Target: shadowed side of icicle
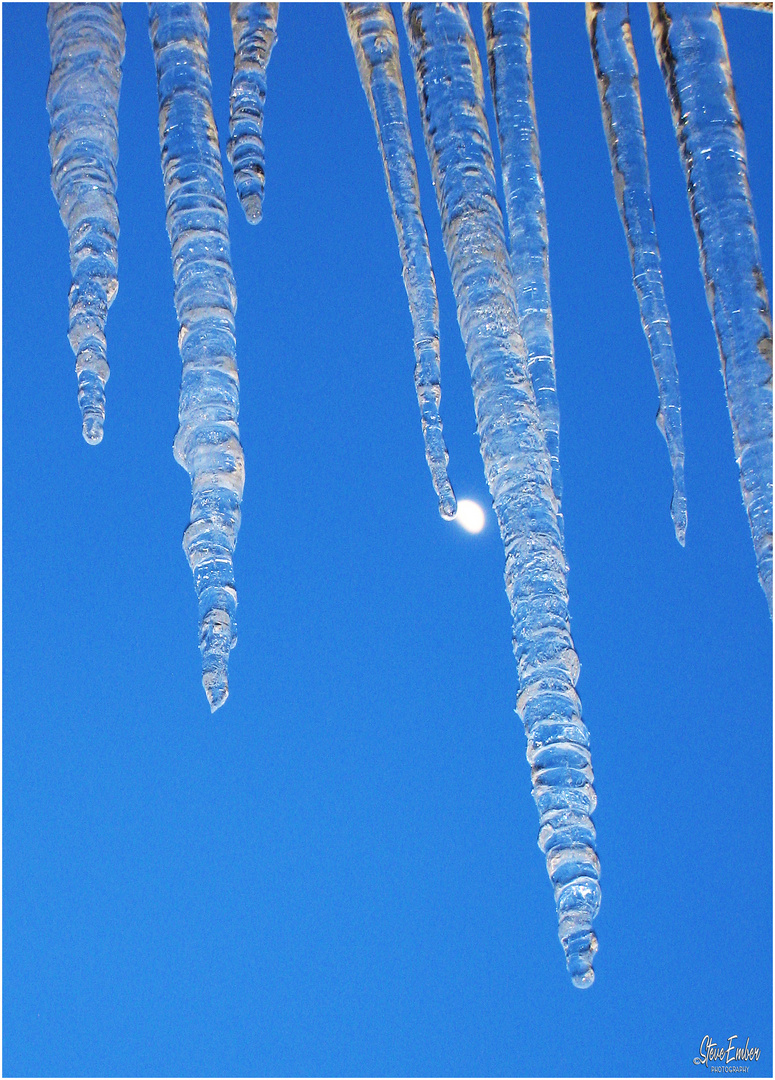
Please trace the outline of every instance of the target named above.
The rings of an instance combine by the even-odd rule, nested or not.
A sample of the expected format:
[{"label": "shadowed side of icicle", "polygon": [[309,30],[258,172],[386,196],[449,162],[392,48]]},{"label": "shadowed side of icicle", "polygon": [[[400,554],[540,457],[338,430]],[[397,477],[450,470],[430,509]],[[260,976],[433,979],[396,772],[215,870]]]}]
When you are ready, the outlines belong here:
[{"label": "shadowed side of icicle", "polygon": [[70,322],[68,339],[75,354],[83,437],[90,444],[102,441],[105,412],[105,386],[109,376],[105,330],[108,309],[116,297],[119,223],[117,203],[118,111],[126,33],[119,3],[49,4],[47,18],[51,58],[51,74],[46,98],[51,124],[49,146],[52,165],[51,183],[69,239],[72,283],[69,295]]},{"label": "shadowed side of icicle", "polygon": [[650,187],[646,140],[639,87],[639,74],[626,3],[586,3],[587,26],[600,99],[603,123],[611,161],[616,198],[626,237],[643,328],[648,342],[659,395],[658,425],[667,443],[673,477],[672,516],[677,540],[684,545],[687,517],[684,471],[684,449],[678,372],[662,275],[660,255]]},{"label": "shadowed side of icicle", "polygon": [[509,230],[511,263],[516,293],[520,331],[526,346],[530,376],[552,465],[552,484],[559,507],[562,495],[562,481],[559,459],[559,409],[556,386],[553,327],[549,282],[548,230],[533,86],[528,3],[499,2],[483,4],[482,12],[490,78],[501,152],[501,164]]},{"label": "shadowed side of icicle", "polygon": [[240,507],[244,484],[244,462],[238,427],[239,395],[235,333],[236,290],[231,263],[227,213],[217,132],[211,104],[211,84],[207,51],[209,27],[203,3],[149,4],[150,28],[158,80],[161,158],[172,256],[175,304],[179,325],[179,347],[183,365],[179,411],[179,426],[174,445],[175,458],[190,474],[192,485],[191,515],[182,543],[193,572],[198,601],[204,689],[214,712],[228,697],[228,656],[236,641],[236,596],[232,560],[240,522]]},{"label": "shadowed side of icicle", "polygon": [[565,559],[551,479],[551,464],[527,367],[527,355],[518,325],[517,305],[502,216],[497,200],[493,157],[484,110],[482,72],[466,6],[448,4],[405,4],[403,9],[415,72],[427,150],[433,174],[460,325],[469,361],[482,456],[506,552],[506,588],[513,617],[513,640],[520,686],[516,709],[525,726],[536,802],[540,821],[539,839],[555,894],[561,939],[574,985],[585,988],[593,982],[592,960],[598,944],[591,925],[600,905],[599,866],[591,817],[595,804],[588,733],[575,689],[579,666],[570,632]]},{"label": "shadowed side of icicle", "polygon": [[715,327],[741,481],[742,492],[751,530],[760,581],[772,614],[772,352],[773,344],[770,305],[762,273],[760,249],[749,184],[744,133],[736,101],[730,63],[720,14],[716,4],[649,4],[655,48],[665,82],[686,177],[692,216],[698,241],[708,304]]},{"label": "shadowed side of icicle", "polygon": [[364,3],[344,3],[343,9],[361,80],[371,111],[381,152],[403,267],[403,275],[414,329],[415,383],[420,407],[426,455],[442,516],[448,520],[455,516],[457,503],[447,472],[448,457],[439,410],[440,396],[440,358],[438,301],[426,230],[421,210],[419,187],[400,65],[398,38],[394,19],[388,4]]},{"label": "shadowed side of icicle", "polygon": [[255,224],[261,220],[265,181],[265,161],[263,136],[264,110],[267,88],[267,67],[276,39],[278,3],[230,3],[230,14],[235,55],[230,97],[230,137],[227,147],[228,158],[232,166],[235,186],[248,222]]}]

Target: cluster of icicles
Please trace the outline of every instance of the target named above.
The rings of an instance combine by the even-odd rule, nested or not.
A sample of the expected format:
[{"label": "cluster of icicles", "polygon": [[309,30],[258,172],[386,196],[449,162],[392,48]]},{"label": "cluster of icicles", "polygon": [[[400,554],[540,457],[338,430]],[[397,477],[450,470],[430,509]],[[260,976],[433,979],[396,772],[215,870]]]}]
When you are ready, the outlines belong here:
[{"label": "cluster of icicles", "polygon": [[[403,4],[403,16],[473,392],[485,471],[504,542],[519,685],[516,710],[525,726],[541,846],[555,894],[560,937],[574,985],[591,986],[597,941],[591,926],[600,906],[599,867],[591,816],[596,804],[588,736],[575,686],[580,666],[570,634],[546,217],[533,89],[528,5],[504,2],[482,5],[488,67],[497,123],[509,242],[498,197],[482,67],[466,4]],[[239,435],[235,321],[236,302],[220,151],[212,107],[206,7],[200,3],[148,4],[158,83],[160,146],[183,369],[174,456],[192,477],[192,508],[184,542],[198,597],[204,687],[213,711],[226,701],[228,654],[236,641],[236,597],[232,561],[240,520],[245,467]],[[649,4],[655,46],[671,104],[721,359],[742,486],[762,587],[772,603],[772,327],[747,176],[745,147],[719,9],[713,4]],[[52,186],[71,242],[70,342],[75,353],[84,438],[92,444],[102,440],[108,370],[104,322],[117,290],[117,118],[125,31],[119,4],[51,4],[48,13],[52,69],[48,93]],[[439,316],[435,282],[421,206],[394,16],[388,4],[343,4],[347,27],[382,155],[414,331],[415,375],[426,453],[442,517],[457,513],[440,418]],[[659,392],[658,424],[667,442],[673,474],[672,515],[677,538],[683,545],[687,519],[679,387],[652,207],[637,67],[626,4],[586,4],[587,24],[618,202],[631,258],[633,277]],[[268,63],[276,38],[278,4],[231,3],[234,55],[228,152],[240,201],[249,223],[261,220],[265,172],[262,134]]]}]

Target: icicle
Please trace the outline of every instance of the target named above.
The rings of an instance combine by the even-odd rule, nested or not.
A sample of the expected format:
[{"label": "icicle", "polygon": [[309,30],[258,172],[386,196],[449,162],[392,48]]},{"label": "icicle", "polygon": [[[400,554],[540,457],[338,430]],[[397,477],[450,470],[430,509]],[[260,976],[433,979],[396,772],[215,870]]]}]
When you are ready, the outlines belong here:
[{"label": "icicle", "polygon": [[600,904],[599,869],[591,814],[595,804],[588,734],[575,688],[579,667],[571,636],[567,604],[566,565],[551,482],[551,465],[528,372],[526,351],[518,327],[516,296],[507,253],[502,215],[497,202],[493,159],[484,111],[482,72],[465,4],[405,4],[403,10],[414,64],[427,150],[431,164],[461,328],[470,367],[481,449],[506,552],[506,587],[512,610],[514,646],[520,685],[516,711],[524,722],[540,824],[539,842],[555,892],[560,936],[574,985],[584,988],[593,982],[592,960],[598,944],[591,926]]},{"label": "icicle", "polygon": [[456,499],[447,474],[448,455],[439,414],[440,391],[439,318],[435,280],[420,202],[419,188],[400,65],[398,41],[394,19],[388,4],[366,3],[344,3],[343,8],[361,79],[377,132],[403,267],[403,274],[414,330],[415,382],[421,413],[426,454],[442,517],[452,519],[456,512]]},{"label": "icicle", "polygon": [[240,522],[240,506],[244,482],[244,462],[238,427],[239,388],[235,336],[236,290],[231,266],[228,221],[217,132],[211,104],[211,84],[207,54],[209,27],[204,4],[195,3],[149,3],[150,27],[158,80],[161,157],[173,267],[175,305],[180,326],[179,345],[183,365],[178,429],[174,446],[175,459],[188,470],[192,483],[192,507],[183,545],[193,572],[198,600],[204,687],[213,712],[228,696],[227,664],[230,649],[236,644],[236,602],[232,558]]},{"label": "icicle", "polygon": [[650,4],[653,36],[666,85],[687,180],[690,204],[699,246],[708,303],[715,326],[745,504],[751,528],[760,581],[772,612],[772,323],[747,172],[745,141],[735,96],[731,69],[720,13],[714,4]]},{"label": "icicle", "polygon": [[587,25],[600,98],[603,123],[610,154],[616,199],[626,236],[644,332],[648,341],[659,394],[657,424],[667,443],[673,474],[672,516],[677,539],[684,546],[687,518],[684,472],[684,452],[678,372],[661,269],[661,262],[651,195],[645,133],[640,95],[638,69],[626,3],[586,3]]},{"label": "icicle", "polygon": [[75,356],[84,440],[93,445],[102,441],[105,412],[105,385],[109,377],[105,332],[107,312],[118,291],[117,250],[119,223],[116,197],[118,148],[118,111],[125,33],[120,3],[49,4],[47,17],[52,69],[46,98],[51,125],[49,146],[52,164],[51,183],[69,239],[72,283],[69,295],[70,324],[68,337]]},{"label": "icicle", "polygon": [[230,3],[232,32],[235,52],[230,99],[230,138],[227,147],[228,158],[233,168],[235,186],[248,222],[255,225],[261,220],[265,178],[264,144],[262,135],[267,84],[267,69],[272,50],[275,44],[279,5],[275,3]]},{"label": "icicle", "polygon": [[[563,492],[559,460],[559,411],[556,390],[553,329],[549,281],[548,235],[533,87],[528,3],[484,3],[482,10],[491,85],[500,142],[502,172],[510,237],[511,263],[517,299],[519,326],[527,351],[530,376],[552,465],[552,484],[559,508]],[[559,522],[562,531],[563,520],[560,513]]]}]

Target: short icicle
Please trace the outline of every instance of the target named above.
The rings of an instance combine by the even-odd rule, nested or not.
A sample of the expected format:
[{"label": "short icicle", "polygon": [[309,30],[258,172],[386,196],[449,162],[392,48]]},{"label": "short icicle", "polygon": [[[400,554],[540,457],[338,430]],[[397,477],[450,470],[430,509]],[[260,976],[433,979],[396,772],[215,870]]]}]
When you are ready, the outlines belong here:
[{"label": "short icicle", "polygon": [[759,577],[772,614],[773,511],[772,506],[772,322],[768,295],[762,272],[760,249],[747,171],[745,139],[737,104],[721,15],[715,3],[650,4],[652,32],[673,115],[699,248],[708,304],[714,322],[740,474],[742,492],[752,535]]},{"label": "short icicle", "polygon": [[610,156],[616,198],[626,237],[643,328],[648,342],[659,395],[657,424],[667,443],[673,477],[672,515],[676,537],[684,546],[687,522],[684,470],[684,449],[678,372],[664,287],[651,193],[645,132],[639,86],[639,75],[627,3],[586,3],[586,19],[601,105],[602,118]]},{"label": "short icicle", "polygon": [[421,210],[419,187],[400,64],[398,39],[394,20],[389,4],[367,3],[344,3],[343,8],[361,80],[371,111],[380,147],[403,267],[403,275],[414,329],[415,383],[421,414],[425,451],[442,517],[453,519],[457,508],[455,496],[447,473],[448,456],[439,412],[440,394],[440,354],[438,301],[426,230]]},{"label": "short icicle", "polygon": [[212,109],[208,51],[209,27],[204,3],[156,3],[149,4],[150,28],[158,80],[160,145],[173,269],[175,304],[180,328],[179,345],[183,365],[178,430],[174,445],[175,458],[190,474],[192,485],[192,508],[182,544],[193,572],[199,607],[200,645],[203,667],[203,683],[212,711],[221,706],[228,696],[227,657],[236,643],[236,597],[232,559],[239,527],[244,479],[244,462],[238,427],[239,395],[235,333],[236,290],[231,263],[227,212],[217,132]]},{"label": "short icicle", "polygon": [[599,866],[591,817],[595,804],[588,731],[582,720],[580,702],[575,687],[580,668],[570,632],[565,558],[551,479],[551,464],[527,367],[527,355],[519,329],[516,297],[496,189],[492,151],[484,110],[482,69],[465,4],[405,4],[403,10],[414,66],[426,145],[434,179],[462,335],[469,361],[482,456],[506,552],[506,587],[513,617],[513,641],[519,676],[517,712],[525,726],[535,799],[540,819],[539,842],[555,892],[560,936],[574,985],[587,988],[594,980],[592,962],[598,944],[591,925],[600,905]]},{"label": "short icicle", "polygon": [[517,299],[519,326],[527,351],[529,372],[552,465],[552,484],[559,508],[562,495],[562,482],[559,459],[559,406],[557,401],[553,328],[549,283],[548,233],[533,85],[528,3],[500,2],[483,4],[482,12],[490,78],[501,152],[501,164],[510,240],[510,257]]},{"label": "short icicle", "polygon": [[267,68],[276,37],[279,3],[230,3],[230,14],[235,55],[230,97],[230,137],[227,147],[228,158],[232,166],[235,186],[248,223],[256,224],[261,220],[265,181],[265,164],[263,134],[264,110],[267,88]]},{"label": "short icicle", "polygon": [[47,18],[51,58],[51,74],[46,98],[51,125],[49,144],[52,166],[51,183],[69,239],[72,283],[69,295],[69,341],[75,355],[83,437],[89,444],[96,444],[102,441],[105,415],[105,385],[109,377],[105,331],[108,309],[116,297],[119,223],[117,203],[118,112],[125,33],[120,3],[50,3]]}]

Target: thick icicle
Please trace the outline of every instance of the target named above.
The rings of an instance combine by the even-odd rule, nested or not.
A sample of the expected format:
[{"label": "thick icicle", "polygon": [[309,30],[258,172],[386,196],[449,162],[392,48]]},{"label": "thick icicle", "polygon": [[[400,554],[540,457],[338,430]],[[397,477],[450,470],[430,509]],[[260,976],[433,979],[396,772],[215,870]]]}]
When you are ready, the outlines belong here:
[{"label": "thick icicle", "polygon": [[759,243],[748,178],[744,134],[737,106],[728,53],[720,13],[715,4],[650,4],[652,32],[669,99],[687,180],[689,199],[699,247],[708,303],[714,321],[744,500],[750,523],[760,581],[772,612],[772,347],[772,323],[768,296],[762,273]]},{"label": "thick icicle", "polygon": [[584,988],[593,982],[592,960],[598,944],[591,925],[600,905],[599,870],[591,813],[596,807],[588,736],[575,687],[579,666],[571,636],[567,602],[566,565],[551,478],[551,465],[527,368],[527,355],[518,325],[516,298],[506,245],[503,218],[497,201],[493,158],[484,110],[482,71],[465,4],[405,4],[403,9],[414,65],[426,143],[433,174],[462,335],[470,366],[481,450],[506,552],[506,588],[513,616],[513,641],[519,676],[517,712],[524,723],[540,825],[539,842],[555,892],[561,939],[574,985]]},{"label": "thick icicle", "polygon": [[528,3],[484,3],[482,11],[491,85],[500,143],[502,173],[510,238],[511,262],[517,299],[520,332],[527,348],[529,372],[552,465],[552,485],[559,505],[563,494],[559,458],[559,410],[556,389],[553,329],[549,282],[548,231],[533,87]]},{"label": "thick icicle", "polygon": [[240,506],[244,483],[244,462],[238,427],[239,390],[235,336],[236,291],[231,262],[227,212],[217,132],[213,114],[207,49],[209,29],[205,6],[199,3],[149,3],[150,27],[158,80],[161,157],[173,267],[175,305],[180,326],[179,345],[183,365],[178,428],[174,446],[175,459],[189,472],[192,483],[192,508],[182,543],[193,572],[198,600],[204,687],[213,712],[228,696],[227,664],[230,649],[236,644],[236,597],[232,561],[240,520]]},{"label": "thick icicle", "polygon": [[263,134],[264,110],[267,88],[267,68],[276,37],[278,3],[230,3],[230,12],[235,55],[230,97],[230,137],[227,147],[227,154],[233,169],[235,186],[248,222],[255,225],[261,220],[265,178],[265,168]]},{"label": "thick icicle", "polygon": [[51,124],[49,146],[52,164],[51,183],[69,237],[72,283],[69,295],[69,340],[75,356],[83,436],[89,444],[102,441],[105,412],[105,385],[109,377],[105,332],[107,312],[117,293],[117,247],[119,224],[116,196],[118,148],[118,111],[125,32],[120,3],[49,4],[47,17],[52,69],[46,97]]},{"label": "thick icicle", "polygon": [[661,269],[661,262],[651,195],[645,133],[640,95],[638,67],[632,37],[627,3],[586,3],[586,19],[601,105],[602,118],[611,161],[616,198],[626,236],[643,329],[649,345],[659,396],[657,424],[667,443],[673,474],[672,516],[677,540],[684,545],[687,520],[684,468],[684,450],[678,372]]},{"label": "thick icicle", "polygon": [[403,274],[414,330],[415,382],[421,414],[426,455],[442,517],[452,519],[456,512],[456,499],[447,474],[448,453],[444,440],[439,410],[440,395],[439,316],[435,280],[420,202],[419,187],[400,65],[398,40],[394,18],[388,4],[368,3],[344,3],[343,8],[361,79],[377,132],[403,267]]}]

